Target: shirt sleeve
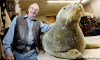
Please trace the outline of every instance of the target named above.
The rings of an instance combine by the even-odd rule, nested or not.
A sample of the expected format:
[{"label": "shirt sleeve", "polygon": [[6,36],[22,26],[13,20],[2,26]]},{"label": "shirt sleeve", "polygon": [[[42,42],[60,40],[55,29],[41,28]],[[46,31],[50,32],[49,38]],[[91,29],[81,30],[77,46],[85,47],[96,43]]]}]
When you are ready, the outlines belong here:
[{"label": "shirt sleeve", "polygon": [[16,23],[17,15],[13,20],[8,30],[8,31],[3,40],[3,46],[5,54],[7,54],[12,53],[11,48],[11,44],[13,40],[15,27]]},{"label": "shirt sleeve", "polygon": [[48,32],[50,28],[51,30],[52,26],[52,25],[42,23],[41,21],[40,24],[41,32]]}]

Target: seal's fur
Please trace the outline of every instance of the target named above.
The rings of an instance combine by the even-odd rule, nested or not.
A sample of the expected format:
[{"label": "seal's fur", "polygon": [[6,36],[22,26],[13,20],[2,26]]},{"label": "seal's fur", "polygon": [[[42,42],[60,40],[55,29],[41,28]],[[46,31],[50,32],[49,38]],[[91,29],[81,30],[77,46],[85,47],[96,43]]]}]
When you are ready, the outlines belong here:
[{"label": "seal's fur", "polygon": [[84,36],[79,26],[80,18],[84,12],[83,6],[81,4],[77,3],[73,4],[71,4],[62,8],[58,13],[56,19],[55,25],[44,35],[42,43],[45,51],[48,53],[57,57],[64,58],[72,59],[81,58],[82,56],[82,54],[81,54],[85,47]]}]

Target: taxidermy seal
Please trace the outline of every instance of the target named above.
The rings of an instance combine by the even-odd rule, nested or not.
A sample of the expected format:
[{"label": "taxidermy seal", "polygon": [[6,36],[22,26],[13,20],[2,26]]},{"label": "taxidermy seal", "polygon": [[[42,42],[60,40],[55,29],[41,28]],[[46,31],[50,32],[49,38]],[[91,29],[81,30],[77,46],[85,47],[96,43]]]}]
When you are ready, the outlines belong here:
[{"label": "taxidermy seal", "polygon": [[75,4],[71,4],[62,8],[58,13],[56,19],[55,25],[44,35],[42,43],[43,45],[44,50],[48,53],[57,57],[63,58],[74,59],[82,57],[82,56],[81,52],[83,51],[85,47],[84,36],[79,26],[80,18],[84,12],[83,6],[81,4],[77,3]]},{"label": "taxidermy seal", "polygon": [[58,13],[56,17],[56,21],[54,25],[44,36],[42,42],[44,50],[49,54],[60,58],[76,59],[80,58],[78,59],[82,58],[82,52],[84,51],[86,44],[84,40],[84,36],[80,28],[79,24],[81,16],[84,14],[84,9],[82,5],[78,3],[73,3],[75,4],[69,4],[69,5],[62,8]]}]

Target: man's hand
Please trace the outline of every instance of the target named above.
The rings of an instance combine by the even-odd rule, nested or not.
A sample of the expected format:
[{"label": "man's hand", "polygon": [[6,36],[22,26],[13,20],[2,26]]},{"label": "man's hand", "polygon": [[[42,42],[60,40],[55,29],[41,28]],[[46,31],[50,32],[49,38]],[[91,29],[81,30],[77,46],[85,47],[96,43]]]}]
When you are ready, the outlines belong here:
[{"label": "man's hand", "polygon": [[14,57],[12,53],[6,55],[6,60],[14,60]]}]

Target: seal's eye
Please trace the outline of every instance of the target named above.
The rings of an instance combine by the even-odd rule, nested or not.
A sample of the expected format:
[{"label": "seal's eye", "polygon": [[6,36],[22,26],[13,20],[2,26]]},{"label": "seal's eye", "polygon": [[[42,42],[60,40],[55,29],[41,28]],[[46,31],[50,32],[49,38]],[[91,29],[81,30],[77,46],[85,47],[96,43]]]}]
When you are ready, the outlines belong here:
[{"label": "seal's eye", "polygon": [[67,7],[62,8],[65,10],[66,8]]}]

